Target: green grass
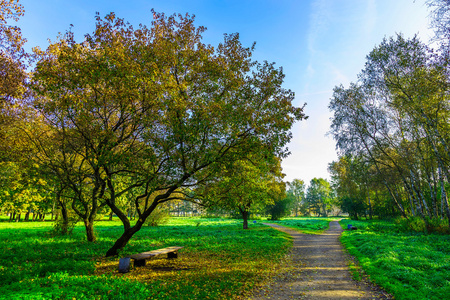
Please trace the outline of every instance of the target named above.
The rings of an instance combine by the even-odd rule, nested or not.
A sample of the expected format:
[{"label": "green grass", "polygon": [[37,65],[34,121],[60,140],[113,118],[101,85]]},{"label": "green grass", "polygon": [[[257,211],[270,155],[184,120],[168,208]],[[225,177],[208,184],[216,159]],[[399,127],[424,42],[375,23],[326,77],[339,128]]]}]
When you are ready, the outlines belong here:
[{"label": "green grass", "polygon": [[145,227],[131,240],[120,256],[171,246],[185,246],[180,252],[178,260],[157,259],[149,261],[145,267],[134,269],[128,274],[117,273],[118,258],[103,258],[105,253],[122,231],[120,222],[99,221],[96,226],[98,241],[94,243],[85,242],[84,226],[77,226],[71,236],[54,237],[49,234],[51,222],[38,222],[0,223],[0,299],[237,299],[246,297],[250,290],[270,277],[292,244],[292,240],[285,234],[257,223],[250,223],[250,230],[241,230],[242,222],[238,220],[200,219],[173,218],[167,225],[156,227]]},{"label": "green grass", "polygon": [[325,218],[303,217],[291,217],[289,218],[284,218],[278,221],[268,221],[268,222],[277,224],[285,226],[292,229],[301,231],[302,233],[311,234],[320,234],[327,229],[328,229],[330,221],[335,220],[335,218]]},{"label": "green grass", "polygon": [[371,280],[384,288],[398,299],[449,299],[450,291],[450,235],[445,235],[402,232],[396,223],[384,221],[358,221],[342,220],[341,224],[345,229],[349,223],[359,228],[355,231],[344,231],[341,240],[348,251],[358,259],[360,265]]}]

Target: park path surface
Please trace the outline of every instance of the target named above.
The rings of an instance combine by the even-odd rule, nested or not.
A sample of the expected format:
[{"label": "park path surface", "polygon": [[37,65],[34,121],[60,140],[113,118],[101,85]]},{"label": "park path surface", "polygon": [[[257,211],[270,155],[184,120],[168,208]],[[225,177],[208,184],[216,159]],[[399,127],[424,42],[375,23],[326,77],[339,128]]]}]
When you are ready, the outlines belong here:
[{"label": "park path surface", "polygon": [[337,221],[332,221],[328,230],[319,235],[303,234],[297,231],[275,224],[266,224],[289,234],[293,237],[293,248],[289,259],[281,274],[276,277],[273,282],[260,290],[256,291],[251,299],[257,300],[262,299],[295,299],[389,299],[391,297],[375,287],[368,284],[363,281],[355,282],[352,278],[348,268],[348,259],[339,240],[342,231],[341,227]]}]

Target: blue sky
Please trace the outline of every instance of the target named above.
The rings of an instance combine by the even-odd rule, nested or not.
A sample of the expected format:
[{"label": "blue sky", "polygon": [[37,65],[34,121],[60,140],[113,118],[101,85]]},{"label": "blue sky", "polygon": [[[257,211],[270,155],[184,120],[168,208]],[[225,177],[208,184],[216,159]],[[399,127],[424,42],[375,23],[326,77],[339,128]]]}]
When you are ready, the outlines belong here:
[{"label": "blue sky", "polygon": [[341,84],[345,86],[356,79],[357,75],[364,66],[366,55],[385,38],[402,32],[407,38],[416,34],[427,43],[432,35],[427,17],[429,12],[422,0],[204,0],[66,0],[20,0],[25,8],[25,15],[18,23],[28,41],[27,47],[39,46],[46,49],[49,39],[54,41],[59,32],[65,32],[72,23],[75,36],[81,40],[84,34],[93,32],[95,12],[103,16],[111,12],[135,25],[142,24],[151,25],[151,9],[168,14],[179,13],[196,15],[196,25],[208,27],[204,37],[204,42],[216,45],[222,40],[224,33],[239,33],[243,44],[250,47],[256,41],[255,59],[261,61],[266,60],[282,67],[286,76],[284,85],[296,93],[295,105],[300,106],[307,102],[306,111],[310,119],[297,123],[293,128],[293,139],[289,146],[291,155],[282,163],[285,180],[302,179],[307,183],[314,177],[328,178],[327,165],[337,158],[334,140],[326,135],[329,128],[331,114],[327,107],[334,86]]}]

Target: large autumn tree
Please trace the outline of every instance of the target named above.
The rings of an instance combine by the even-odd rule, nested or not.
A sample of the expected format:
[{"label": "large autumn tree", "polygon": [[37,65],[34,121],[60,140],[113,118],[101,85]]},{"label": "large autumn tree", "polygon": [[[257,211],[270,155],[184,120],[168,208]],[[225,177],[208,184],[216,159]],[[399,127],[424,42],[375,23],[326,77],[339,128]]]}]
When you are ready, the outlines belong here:
[{"label": "large autumn tree", "polygon": [[[177,191],[197,186],[218,174],[223,166],[252,155],[285,157],[288,153],[285,146],[291,138],[290,128],[294,122],[304,118],[303,109],[292,106],[293,92],[282,87],[284,74],[271,63],[257,63],[251,59],[253,48],[242,47],[238,34],[225,35],[223,42],[216,47],[204,44],[201,37],[205,27],[195,27],[193,16],[169,16],[153,12],[152,27],[141,26],[136,29],[113,14],[102,18],[98,16],[94,33],[86,36],[85,41],[78,43],[70,32],[39,53],[40,58],[34,73],[35,90],[37,94],[35,106],[45,121],[45,135],[52,143],[36,143],[40,151],[35,155],[64,181],[74,196],[74,201],[78,201],[94,215],[104,202],[122,220],[124,231],[106,255],[116,255],[142,226],[147,218],[159,204],[179,198]],[[139,218],[132,226],[126,212],[116,203],[120,196],[132,193],[136,195],[134,203]]]}]

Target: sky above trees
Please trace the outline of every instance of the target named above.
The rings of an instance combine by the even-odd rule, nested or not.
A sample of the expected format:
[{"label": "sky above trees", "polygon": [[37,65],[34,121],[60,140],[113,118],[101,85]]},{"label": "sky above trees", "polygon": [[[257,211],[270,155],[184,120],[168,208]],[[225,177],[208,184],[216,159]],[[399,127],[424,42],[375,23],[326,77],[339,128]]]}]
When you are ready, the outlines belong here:
[{"label": "sky above trees", "polygon": [[20,0],[25,8],[25,14],[18,23],[28,41],[26,49],[36,46],[46,49],[49,39],[54,41],[59,33],[69,30],[71,26],[77,40],[81,41],[84,35],[93,31],[95,24],[95,13],[99,12],[102,17],[111,12],[135,25],[142,24],[150,25],[152,18],[151,9],[168,14],[179,13],[196,15],[196,26],[207,26],[203,41],[215,45],[223,40],[223,34],[239,32],[243,46],[250,46],[256,41],[255,59],[261,61],[266,60],[282,67],[286,76],[284,86],[295,92],[297,107],[307,103],[305,111],[309,119],[296,124],[293,129],[293,138],[289,147],[291,154],[282,164],[285,180],[302,179],[308,184],[313,177],[328,178],[327,165],[336,158],[335,143],[330,136],[325,136],[329,129],[331,114],[327,108],[333,87],[340,84],[347,86],[357,75],[364,66],[366,56],[382,39],[401,32],[407,38],[416,34],[426,43],[432,35],[427,17],[429,12],[423,0],[323,0],[299,1],[293,0],[261,1],[161,0],[152,1],[140,0],[82,0],[74,1],[52,0]]}]

